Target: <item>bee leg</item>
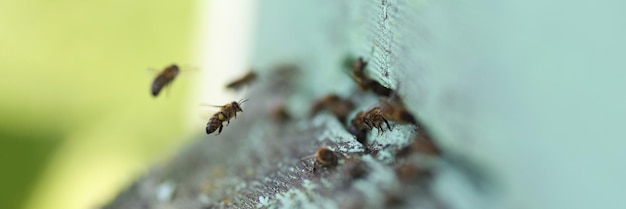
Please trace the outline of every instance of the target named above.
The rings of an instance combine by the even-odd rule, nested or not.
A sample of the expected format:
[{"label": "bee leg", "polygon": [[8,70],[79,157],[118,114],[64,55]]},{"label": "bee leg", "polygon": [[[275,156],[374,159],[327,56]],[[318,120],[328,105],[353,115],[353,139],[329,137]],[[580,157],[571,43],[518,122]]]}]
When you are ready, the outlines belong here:
[{"label": "bee leg", "polygon": [[222,131],[223,126],[221,124],[219,127],[218,134],[217,132],[216,136],[220,134]]},{"label": "bee leg", "polygon": [[389,125],[387,120],[383,117],[382,118],[383,120],[387,126],[388,130],[391,130],[390,125]]},{"label": "bee leg", "polygon": [[227,120],[227,125],[225,126],[228,126],[230,122],[230,120]]}]

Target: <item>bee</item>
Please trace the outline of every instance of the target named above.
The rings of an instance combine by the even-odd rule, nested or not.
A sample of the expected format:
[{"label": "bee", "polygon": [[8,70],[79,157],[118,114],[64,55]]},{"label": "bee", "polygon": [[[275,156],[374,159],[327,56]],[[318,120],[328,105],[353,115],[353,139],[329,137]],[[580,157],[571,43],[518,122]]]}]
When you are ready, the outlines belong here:
[{"label": "bee", "polygon": [[383,115],[383,113],[380,107],[375,107],[370,110],[363,115],[361,119],[362,119],[365,125],[370,129],[377,128],[379,132],[379,134],[382,133],[383,129],[383,122],[385,123],[389,131],[391,128],[388,122]]},{"label": "bee", "polygon": [[365,69],[367,65],[367,64],[366,60],[365,62],[362,57],[360,57],[352,63],[352,78],[354,79],[358,86],[361,90],[367,90],[368,88],[366,84],[365,86],[365,80],[369,80],[368,76],[365,73]]},{"label": "bee", "polygon": [[274,68],[273,73],[274,75],[280,78],[287,78],[292,77],[300,72],[299,67],[294,64],[283,63],[278,65]]},{"label": "bee", "polygon": [[418,134],[414,139],[412,143],[403,148],[399,150],[396,154],[397,157],[405,157],[413,153],[419,153],[431,156],[440,156],[442,152],[438,145],[429,137],[430,136]]},{"label": "bee", "polygon": [[367,133],[369,130],[368,125],[366,125],[362,118],[363,118],[365,113],[364,111],[359,111],[356,115],[351,121],[351,125],[348,129],[349,132],[354,135],[359,143],[360,143],[365,147],[367,147]]},{"label": "bee", "polygon": [[367,61],[364,61],[362,57],[358,57],[354,62],[352,66],[352,74],[351,76],[359,88],[360,90],[364,91],[371,90],[375,95],[387,97],[391,96],[394,92],[393,90],[384,86],[377,81],[371,78],[365,74],[365,69],[367,65]]},{"label": "bee", "polygon": [[[242,107],[241,109],[241,104],[249,100],[246,99],[239,102],[235,101],[225,105],[221,106],[213,106],[222,108],[212,116],[207,124],[206,129],[207,134],[210,134],[218,130],[218,133],[215,135],[219,135],[221,133],[223,126],[223,122],[227,122],[227,125],[229,125],[231,119],[236,119],[236,114],[239,112],[243,112]],[[212,106],[214,105],[209,105]]]},{"label": "bee", "polygon": [[234,90],[238,90],[242,88],[243,86],[248,85],[255,81],[257,79],[257,75],[255,72],[251,71],[250,71],[242,77],[238,79],[231,82],[232,83],[227,84],[226,88],[228,88]]},{"label": "bee", "polygon": [[153,96],[154,97],[158,96],[161,90],[171,84],[174,79],[176,78],[180,71],[179,67],[175,64],[172,64],[164,69],[154,80],[151,87],[151,92]]},{"label": "bee", "polygon": [[323,147],[318,149],[314,155],[308,156],[301,158],[301,160],[302,160],[315,157],[315,159],[313,167],[313,172],[316,172],[316,170],[318,166],[325,167],[333,167],[337,165],[338,163],[338,158],[336,154],[331,150],[325,147]]},{"label": "bee", "polygon": [[397,165],[395,169],[395,172],[398,179],[402,182],[411,183],[415,183],[420,181],[421,180],[426,180],[432,178],[434,174],[432,170],[428,168],[423,167],[410,163],[402,163],[404,164]]},{"label": "bee", "polygon": [[342,122],[344,122],[349,112],[354,108],[354,104],[348,100],[341,99],[338,95],[330,94],[321,99],[316,101],[312,107],[311,112],[311,116],[323,110],[327,110],[331,112]]},{"label": "bee", "polygon": [[283,122],[287,121],[291,119],[291,116],[287,111],[285,106],[282,105],[277,107],[272,110],[271,114],[274,119],[279,122]]},{"label": "bee", "polygon": [[225,114],[221,111],[216,113],[209,119],[209,121],[206,126],[206,133],[209,134],[213,133],[214,132],[219,128],[219,130],[217,134],[215,135],[219,135],[221,132],[223,127],[223,123],[226,118],[227,118]]},{"label": "bee", "polygon": [[348,177],[348,178],[353,180],[355,179],[359,179],[364,177],[368,175],[369,170],[366,164],[358,157],[350,157],[345,160],[345,162],[342,167],[344,168],[344,176]]},{"label": "bee", "polygon": [[375,128],[379,131],[379,135],[384,129],[383,123],[385,124],[388,130],[392,130],[386,118],[384,117],[383,112],[380,107],[374,107],[366,112],[362,111],[358,112],[351,122],[351,130],[357,133],[365,133],[371,129]]},{"label": "bee", "polygon": [[387,100],[383,102],[382,106],[383,112],[383,116],[397,123],[404,124],[409,124],[418,125],[417,119],[406,107],[401,99],[395,94]]}]

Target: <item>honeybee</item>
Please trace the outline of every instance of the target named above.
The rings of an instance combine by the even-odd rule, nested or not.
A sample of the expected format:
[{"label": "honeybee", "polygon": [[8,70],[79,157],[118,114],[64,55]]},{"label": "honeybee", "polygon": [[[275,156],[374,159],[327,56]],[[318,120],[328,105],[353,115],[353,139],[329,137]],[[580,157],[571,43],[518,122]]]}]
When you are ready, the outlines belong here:
[{"label": "honeybee", "polygon": [[362,90],[366,90],[368,89],[366,85],[365,84],[364,80],[369,80],[368,76],[365,73],[365,69],[367,65],[367,64],[366,60],[365,62],[362,57],[360,57],[352,63],[352,77],[355,81],[360,89]]},{"label": "honeybee", "polygon": [[331,112],[342,122],[344,122],[349,112],[354,108],[354,104],[347,100],[341,99],[338,95],[330,94],[319,100],[314,103],[311,110],[311,116],[323,110],[327,110]]},{"label": "honeybee", "polygon": [[247,99],[239,102],[235,101],[225,105],[221,106],[213,106],[222,108],[212,116],[207,124],[206,129],[207,134],[213,133],[218,130],[217,136],[221,133],[223,126],[223,122],[227,122],[227,125],[229,125],[231,119],[236,119],[237,112],[243,112],[242,107],[241,109],[241,104],[247,101]]},{"label": "honeybee", "polygon": [[384,117],[397,123],[404,124],[410,123],[408,124],[419,125],[415,117],[406,107],[401,99],[395,94],[388,100],[383,102],[382,107]]},{"label": "honeybee", "polygon": [[365,74],[365,69],[367,65],[367,61],[364,61],[362,57],[358,57],[354,62],[352,66],[352,74],[351,76],[361,91],[365,91],[370,90],[377,95],[380,96],[388,97],[394,93],[394,91],[384,86],[377,81],[371,78]]},{"label": "honeybee", "polygon": [[291,116],[287,111],[285,106],[282,105],[277,107],[272,110],[271,114],[274,119],[279,122],[284,122],[289,120],[290,118],[291,120]]},{"label": "honeybee", "polygon": [[395,172],[397,177],[401,182],[412,183],[418,182],[432,178],[434,174],[432,170],[428,168],[419,166],[411,163],[402,163],[404,164],[397,165],[395,169]]},{"label": "honeybee", "polygon": [[388,122],[383,115],[383,113],[380,107],[376,107],[374,108],[373,108],[362,116],[363,121],[370,129],[377,128],[379,132],[379,135],[383,130],[383,125],[382,127],[383,122],[385,123],[389,131],[391,128]]},{"label": "honeybee", "polygon": [[251,71],[250,71],[242,77],[238,79],[231,82],[232,83],[227,84],[226,88],[228,88],[234,90],[238,90],[243,87],[243,86],[248,85],[255,81],[257,79],[257,75],[255,72]]},{"label": "honeybee", "polygon": [[316,170],[318,166],[325,167],[332,167],[337,165],[338,163],[338,158],[336,154],[331,150],[325,147],[323,147],[318,149],[314,155],[308,156],[301,158],[301,160],[302,160],[315,157],[315,159],[313,167],[313,172],[316,172]]},{"label": "honeybee", "polygon": [[280,78],[288,78],[293,76],[299,73],[299,67],[294,64],[283,63],[278,65],[274,68],[273,73],[274,75]]},{"label": "honeybee", "polygon": [[172,81],[176,78],[180,71],[179,67],[175,64],[172,64],[164,69],[154,80],[151,87],[151,92],[153,96],[154,97],[158,96],[161,90],[171,84]]},{"label": "honeybee", "polygon": [[375,128],[379,131],[379,135],[383,130],[384,132],[383,122],[390,131],[391,128],[387,120],[386,120],[380,107],[375,107],[365,112],[361,111],[352,119],[351,123],[353,131],[365,132],[374,128]]},{"label": "honeybee", "polygon": [[427,155],[433,156],[437,156],[441,155],[442,151],[441,150],[430,137],[418,134],[415,138],[412,143],[401,149],[397,152],[396,156],[401,157],[405,157],[415,152],[420,153]]},{"label": "honeybee", "polygon": [[369,170],[369,169],[365,163],[359,157],[353,156],[346,159],[344,164],[342,166],[344,170],[343,169],[344,176],[352,180],[357,179],[363,178],[364,177],[368,174]]},{"label": "honeybee", "polygon": [[363,120],[361,119],[363,118],[365,113],[364,111],[359,111],[356,115],[351,121],[351,125],[348,129],[349,132],[355,136],[357,141],[362,144],[366,149],[367,147],[367,134],[368,130],[370,130]]}]

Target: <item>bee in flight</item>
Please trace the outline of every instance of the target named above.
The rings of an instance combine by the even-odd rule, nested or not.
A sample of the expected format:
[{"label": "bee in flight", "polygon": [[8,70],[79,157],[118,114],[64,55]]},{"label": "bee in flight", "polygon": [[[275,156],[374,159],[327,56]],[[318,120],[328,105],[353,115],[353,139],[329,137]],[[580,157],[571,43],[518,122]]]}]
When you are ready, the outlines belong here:
[{"label": "bee in flight", "polygon": [[247,74],[240,78],[231,82],[232,83],[227,84],[226,88],[228,88],[234,90],[238,90],[242,88],[243,86],[248,85],[255,81],[257,79],[257,75],[255,72],[251,71],[247,73]]},{"label": "bee in flight", "polygon": [[151,92],[153,96],[153,97],[157,97],[161,90],[171,84],[174,79],[176,78],[180,71],[179,67],[175,64],[172,64],[164,69],[154,80],[151,87]]},{"label": "bee in flight", "polygon": [[[213,115],[209,120],[206,126],[206,131],[208,135],[218,130],[218,133],[215,135],[219,135],[222,131],[223,126],[223,122],[227,122],[227,125],[229,125],[231,119],[236,119],[236,114],[239,112],[243,112],[242,107],[241,109],[241,104],[247,101],[247,99],[239,102],[235,101],[222,106],[213,106],[216,107],[220,107],[220,110]],[[214,105],[209,105],[212,106]]]}]

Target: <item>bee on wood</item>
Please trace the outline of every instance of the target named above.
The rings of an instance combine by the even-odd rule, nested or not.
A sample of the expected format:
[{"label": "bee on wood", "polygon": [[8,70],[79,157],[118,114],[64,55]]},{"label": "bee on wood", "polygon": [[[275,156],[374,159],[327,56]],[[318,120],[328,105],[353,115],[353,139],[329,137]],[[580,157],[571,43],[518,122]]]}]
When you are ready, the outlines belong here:
[{"label": "bee on wood", "polygon": [[424,135],[418,134],[415,138],[412,143],[403,148],[399,150],[396,154],[397,157],[404,157],[408,156],[413,153],[419,153],[431,156],[440,156],[442,152],[438,145],[429,137]]},{"label": "bee on wood", "polygon": [[395,169],[395,172],[398,179],[402,182],[413,183],[432,178],[434,174],[432,170],[428,168],[421,167],[411,163],[406,163],[398,165]]},{"label": "bee on wood", "polygon": [[397,94],[393,93],[395,94],[387,100],[382,102],[382,108],[384,117],[397,123],[404,124],[408,124],[419,125],[415,117],[405,106],[403,101],[399,98]]},{"label": "bee on wood", "polygon": [[366,125],[364,121],[361,119],[363,118],[365,113],[364,111],[359,111],[356,115],[351,121],[351,125],[348,129],[349,132],[355,136],[358,142],[362,144],[366,149],[367,147],[367,134],[369,130],[368,125]]},{"label": "bee on wood", "polygon": [[367,86],[365,81],[369,79],[367,75],[365,73],[365,69],[367,65],[367,64],[366,60],[365,62],[362,57],[360,57],[352,63],[352,77],[355,81],[360,89],[364,91],[368,89],[368,86]]},{"label": "bee on wood", "polygon": [[275,108],[271,111],[271,115],[276,121],[281,122],[285,122],[291,119],[291,116],[287,111],[285,106],[282,105]]},{"label": "bee on wood", "polygon": [[[207,134],[210,134],[218,130],[218,133],[215,135],[219,135],[221,133],[223,126],[223,122],[227,122],[227,126],[232,118],[236,119],[236,114],[239,112],[243,112],[242,107],[241,109],[241,104],[248,100],[244,100],[239,102],[235,101],[225,105],[221,106],[213,106],[222,108],[212,116],[207,124],[206,129]],[[214,105],[209,105],[212,106]]]},{"label": "bee on wood", "polygon": [[163,71],[159,73],[157,77],[154,80],[151,87],[151,92],[153,96],[154,97],[158,96],[161,90],[171,84],[174,79],[176,78],[180,71],[179,67],[175,64],[172,64],[164,69]]},{"label": "bee on wood", "polygon": [[391,96],[394,92],[393,90],[384,86],[377,81],[371,78],[365,74],[365,69],[367,65],[367,61],[364,61],[362,57],[358,57],[354,62],[352,66],[352,74],[351,76],[359,88],[360,90],[364,91],[371,90],[375,95],[387,97]]},{"label": "bee on wood", "polygon": [[255,72],[251,71],[247,73],[247,74],[240,78],[231,82],[232,83],[227,84],[226,88],[228,88],[234,90],[238,90],[242,88],[243,86],[248,85],[255,81],[257,79],[257,75]]},{"label": "bee on wood", "polygon": [[365,125],[370,129],[376,128],[379,132],[379,134],[382,133],[383,129],[383,121],[388,129],[388,130],[392,130],[388,122],[383,115],[383,113],[380,107],[375,107],[370,110],[364,114],[363,114],[362,118],[361,118]]},{"label": "bee on wood", "polygon": [[343,167],[344,176],[345,176],[352,180],[357,179],[363,178],[364,177],[368,174],[369,170],[366,164],[358,157],[350,157],[345,160],[345,162],[342,167]]},{"label": "bee on wood", "polygon": [[389,130],[392,130],[380,107],[376,107],[366,111],[368,112],[361,111],[352,119],[350,131],[356,136],[358,140],[362,143],[358,138],[360,138],[356,135],[361,133],[364,135],[371,129],[375,128],[379,131],[379,135],[384,129],[383,123]]},{"label": "bee on wood", "polygon": [[313,167],[313,172],[316,172],[316,170],[318,166],[325,167],[333,167],[337,165],[338,163],[338,158],[336,154],[331,150],[325,147],[323,147],[318,149],[314,155],[309,156],[301,158],[301,160],[302,160],[310,158],[315,158],[314,164]]},{"label": "bee on wood", "polygon": [[348,100],[341,99],[338,95],[331,94],[321,99],[316,101],[312,107],[311,111],[311,115],[317,114],[319,112],[323,110],[327,110],[331,112],[342,122],[344,122],[349,112],[354,108],[354,104]]}]

